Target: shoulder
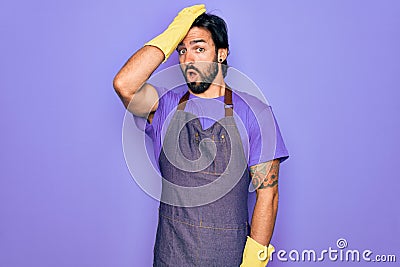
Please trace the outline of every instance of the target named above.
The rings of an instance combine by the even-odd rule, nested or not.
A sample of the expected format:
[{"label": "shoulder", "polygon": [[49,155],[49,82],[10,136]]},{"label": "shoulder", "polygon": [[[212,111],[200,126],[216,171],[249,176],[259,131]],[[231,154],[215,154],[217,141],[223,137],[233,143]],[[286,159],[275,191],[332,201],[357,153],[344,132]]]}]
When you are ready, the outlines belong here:
[{"label": "shoulder", "polygon": [[232,100],[234,107],[238,113],[245,113],[251,117],[256,116],[262,112],[267,109],[270,109],[270,107],[266,101],[261,95],[262,99],[246,92],[241,91],[237,90],[232,90],[233,93]]},{"label": "shoulder", "polygon": [[178,86],[178,87],[170,89],[169,89],[162,87],[156,87],[159,97],[159,108],[160,106],[162,110],[163,109],[169,110],[173,108],[178,104],[179,100],[187,90],[187,88],[185,91],[185,86]]},{"label": "shoulder", "polygon": [[174,111],[178,104],[180,99],[185,92],[184,90],[184,86],[176,87],[177,88],[168,89],[164,87],[160,87],[154,86],[158,94],[159,102],[158,101],[158,106],[153,115],[152,121],[151,124],[154,125],[162,125],[163,123],[170,113]]},{"label": "shoulder", "polygon": [[168,89],[164,87],[155,87],[158,93],[160,99],[179,99],[185,92],[184,88],[183,86],[179,86],[179,87]]}]

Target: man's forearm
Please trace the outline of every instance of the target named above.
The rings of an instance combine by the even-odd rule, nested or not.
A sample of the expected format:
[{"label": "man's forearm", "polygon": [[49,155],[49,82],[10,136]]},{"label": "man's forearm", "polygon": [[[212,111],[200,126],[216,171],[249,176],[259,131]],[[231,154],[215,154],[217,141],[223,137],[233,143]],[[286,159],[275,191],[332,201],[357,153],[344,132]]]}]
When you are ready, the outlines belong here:
[{"label": "man's forearm", "polygon": [[132,56],[129,59],[117,74],[114,79],[114,87],[118,94],[123,97],[130,97],[148,80],[150,76],[157,68],[161,64],[164,59],[164,54],[159,48],[151,46],[145,46],[140,49]]},{"label": "man's forearm", "polygon": [[257,194],[256,202],[253,213],[250,237],[252,238],[260,244],[264,245],[268,245],[271,239],[275,223],[278,207],[278,182],[280,159],[275,159],[270,161],[258,164],[250,167],[250,171],[252,178],[252,182]]},{"label": "man's forearm", "polygon": [[278,193],[277,191],[272,194],[267,194],[264,191],[260,192],[262,189],[257,191],[257,198],[253,213],[252,219],[251,230],[250,236],[256,241],[261,244],[267,246],[270,242],[273,232],[277,213],[278,205]]}]

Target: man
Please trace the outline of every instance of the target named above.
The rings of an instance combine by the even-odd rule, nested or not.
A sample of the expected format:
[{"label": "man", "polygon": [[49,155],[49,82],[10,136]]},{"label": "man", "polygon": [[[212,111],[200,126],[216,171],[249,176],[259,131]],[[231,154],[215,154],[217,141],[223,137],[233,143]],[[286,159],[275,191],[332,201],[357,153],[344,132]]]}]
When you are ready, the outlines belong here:
[{"label": "man", "polygon": [[[280,162],[288,156],[270,107],[251,96],[231,90],[224,80],[227,72],[227,60],[229,49],[226,23],[218,16],[206,14],[204,5],[196,5],[182,10],[165,31],[138,50],[125,64],[114,79],[114,87],[125,106],[137,118],[146,118],[146,133],[152,138],[158,165],[164,179],[162,197],[159,210],[159,219],[154,252],[154,266],[265,266],[274,250],[270,242],[274,227],[278,204],[278,175]],[[146,82],[159,65],[168,59],[174,50],[178,51],[180,67],[187,83],[183,92],[168,91],[164,95],[161,89]],[[256,191],[256,203],[254,208],[251,227],[248,226],[247,199],[250,180]],[[273,153],[261,151],[262,143],[272,135],[262,131],[273,132],[275,146]],[[246,133],[238,126],[237,120],[242,120]],[[272,127],[264,123],[269,117]],[[206,194],[201,193],[197,190],[206,189]],[[248,154],[243,144],[248,144]]]}]

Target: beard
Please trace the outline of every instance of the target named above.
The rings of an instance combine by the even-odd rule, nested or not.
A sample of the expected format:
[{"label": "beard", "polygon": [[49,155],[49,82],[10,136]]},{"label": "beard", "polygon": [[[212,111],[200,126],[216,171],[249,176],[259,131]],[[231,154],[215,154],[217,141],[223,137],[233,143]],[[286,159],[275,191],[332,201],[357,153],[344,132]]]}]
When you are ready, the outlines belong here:
[{"label": "beard", "polygon": [[[216,60],[215,58],[215,62],[210,62],[205,71],[201,71],[196,67],[192,64],[188,65],[184,71],[184,76],[187,84],[190,90],[195,94],[200,94],[204,92],[209,88],[216,77],[218,73],[219,69],[217,62],[216,64]],[[199,81],[190,82],[188,79],[188,70],[192,70],[196,71],[199,77]],[[200,63],[203,64],[207,64],[205,63]]]}]

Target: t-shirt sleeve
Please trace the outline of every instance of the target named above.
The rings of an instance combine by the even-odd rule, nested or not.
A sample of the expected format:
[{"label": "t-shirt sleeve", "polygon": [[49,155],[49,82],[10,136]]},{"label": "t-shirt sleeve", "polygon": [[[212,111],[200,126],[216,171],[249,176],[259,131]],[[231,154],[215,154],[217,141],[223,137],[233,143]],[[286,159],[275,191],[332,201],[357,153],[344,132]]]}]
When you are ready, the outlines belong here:
[{"label": "t-shirt sleeve", "polygon": [[275,159],[280,159],[280,163],[284,161],[289,157],[289,154],[283,139],[276,119],[270,106],[266,106],[265,108],[261,110],[258,114],[255,114],[249,129],[249,158],[248,165],[251,166],[264,162],[266,162]]},{"label": "t-shirt sleeve", "polygon": [[164,102],[162,97],[163,95],[167,90],[166,88],[154,86],[158,94],[159,98],[158,108],[157,109],[154,114],[153,119],[151,125],[148,121],[147,118],[138,116],[132,114],[134,119],[135,124],[138,129],[145,132],[152,140],[154,137],[154,133],[155,127],[153,126],[157,124],[157,120],[160,118],[159,114],[163,109],[162,105],[163,106]]}]

